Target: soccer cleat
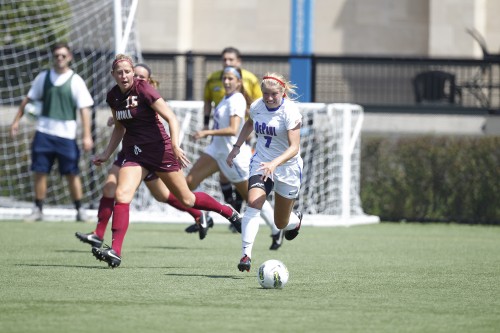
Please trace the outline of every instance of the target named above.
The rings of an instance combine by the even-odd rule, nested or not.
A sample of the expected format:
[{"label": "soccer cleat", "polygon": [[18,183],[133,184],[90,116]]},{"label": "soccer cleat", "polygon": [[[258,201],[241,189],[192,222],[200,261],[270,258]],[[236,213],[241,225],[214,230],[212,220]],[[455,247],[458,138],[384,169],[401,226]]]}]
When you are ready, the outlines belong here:
[{"label": "soccer cleat", "polygon": [[88,222],[90,220],[85,210],[86,209],[80,208],[77,210],[76,217],[76,221],[79,222]]},{"label": "soccer cleat", "polygon": [[230,224],[228,230],[229,228],[229,231],[233,233],[237,233],[239,231],[237,231],[235,226],[232,224]]},{"label": "soccer cleat", "polygon": [[26,217],[25,217],[24,221],[29,222],[42,221],[44,220],[44,216],[43,213],[40,208],[36,207],[34,207],[31,214]]},{"label": "soccer cleat", "polygon": [[204,212],[202,212],[202,214],[198,220],[198,222],[197,220],[199,236],[200,240],[203,240],[206,236],[208,231],[208,227],[207,214]]},{"label": "soccer cleat", "polygon": [[99,247],[101,247],[103,243],[103,239],[100,239],[94,232],[90,233],[84,234],[86,233],[75,232],[75,237],[79,239],[82,242],[89,244],[93,247],[101,248]]},{"label": "soccer cleat", "polygon": [[114,268],[120,266],[121,262],[121,258],[113,249],[108,247],[104,249],[96,247],[92,247],[92,252],[95,258],[101,261],[105,261],[108,265],[109,267]]},{"label": "soccer cleat", "polygon": [[295,212],[294,212],[297,216],[299,219],[299,223],[294,230],[286,230],[284,233],[284,237],[288,240],[290,241],[294,239],[299,233],[300,227],[301,229],[301,224],[303,216],[302,212],[299,211]]},{"label": "soccer cleat", "polygon": [[246,270],[248,272],[250,271],[251,265],[251,258],[246,255],[242,257],[237,267],[238,267],[239,271],[243,272],[244,271]]},{"label": "soccer cleat", "polygon": [[238,233],[241,233],[241,222],[242,218],[240,214],[230,205],[228,204],[226,204],[224,205],[232,209],[232,213],[231,217],[228,218],[228,220],[235,228]]},{"label": "soccer cleat", "polygon": [[284,230],[280,230],[277,234],[273,235],[271,235],[272,239],[272,243],[269,249],[272,250],[276,250],[280,247],[281,247],[284,234]]},{"label": "soccer cleat", "polygon": [[[197,223],[194,223],[186,228],[185,231],[185,232],[190,233],[194,233],[199,231],[199,228]],[[213,218],[209,215],[207,213],[207,224],[209,228],[213,228],[214,224]]]}]

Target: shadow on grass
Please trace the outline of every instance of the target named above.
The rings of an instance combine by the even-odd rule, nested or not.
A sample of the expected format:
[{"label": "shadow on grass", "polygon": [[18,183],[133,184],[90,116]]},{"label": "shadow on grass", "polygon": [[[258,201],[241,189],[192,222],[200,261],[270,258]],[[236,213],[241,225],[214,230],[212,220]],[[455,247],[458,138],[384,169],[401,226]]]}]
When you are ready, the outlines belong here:
[{"label": "shadow on grass", "polygon": [[[71,268],[77,268],[100,269],[112,269],[114,268],[108,267],[104,262],[100,264],[104,266],[100,266],[77,265],[55,264],[15,264],[15,266],[38,267],[51,267],[56,268],[60,267]],[[115,268],[120,270],[127,269],[175,269],[184,268],[182,267],[168,267],[164,266],[160,267],[144,266],[131,266],[127,267],[121,266],[119,268]]]},{"label": "shadow on grass", "polygon": [[54,252],[69,253],[91,253],[91,248],[87,249],[89,250],[54,250]]},{"label": "shadow on grass", "polygon": [[78,268],[97,269],[108,269],[108,267],[98,266],[75,265],[69,265],[59,264],[61,265],[53,264],[15,264],[15,266],[19,266],[36,267],[57,267],[74,268]]},{"label": "shadow on grass", "polygon": [[244,279],[244,277],[239,277],[232,275],[216,275],[196,274],[188,274],[172,273],[168,273],[164,275],[171,276],[190,277],[204,277],[216,279],[235,279],[237,280]]}]

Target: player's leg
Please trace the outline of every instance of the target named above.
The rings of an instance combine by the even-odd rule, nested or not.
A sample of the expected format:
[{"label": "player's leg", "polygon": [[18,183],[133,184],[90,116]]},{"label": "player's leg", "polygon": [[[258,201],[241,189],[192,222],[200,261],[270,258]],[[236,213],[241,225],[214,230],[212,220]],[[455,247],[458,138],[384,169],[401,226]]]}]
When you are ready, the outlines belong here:
[{"label": "player's leg", "polygon": [[52,168],[54,162],[55,156],[53,152],[54,148],[48,135],[37,131],[34,136],[31,148],[31,157],[32,159],[31,170],[34,174],[34,182],[33,187],[35,198],[34,207],[31,214],[24,219],[27,221],[39,221],[43,220],[43,206],[47,191],[47,178]]},{"label": "player's leg", "polygon": [[295,238],[298,234],[301,226],[302,216],[302,212],[293,212],[293,208],[295,203],[295,198],[288,198],[276,192],[275,193],[275,222],[278,228],[285,229],[284,236],[287,240],[291,240]]},{"label": "player's leg", "polygon": [[198,159],[191,168],[189,173],[186,177],[186,181],[190,190],[195,190],[205,179],[209,177],[213,174],[219,171],[219,167],[217,161],[209,155],[204,153],[201,153]]},{"label": "player's leg", "polygon": [[[188,185],[191,190],[195,190],[204,180],[219,170],[217,162],[209,155],[205,153],[202,153],[191,169],[186,179]],[[199,223],[194,223],[186,228],[185,231],[188,233],[200,232]],[[208,227],[213,227],[214,223],[212,218],[207,215],[207,223]],[[203,231],[201,231],[200,236],[203,237]]]},{"label": "player's leg", "polygon": [[248,182],[249,186],[247,206],[242,219],[242,257],[238,265],[238,269],[241,271],[249,271],[251,267],[251,261],[253,245],[259,229],[260,215],[262,207],[266,201],[267,194],[272,187],[272,180],[268,180],[267,191],[266,189],[266,185],[261,179],[260,175],[253,175]]},{"label": "player's leg", "polygon": [[74,204],[76,212],[76,221],[87,221],[88,219],[86,212],[82,209],[81,204],[83,193],[81,180],[79,174],[80,173],[79,166],[80,152],[76,140],[65,139],[63,138],[58,138],[57,141],[58,148],[56,153],[59,166],[59,172],[66,178]]},{"label": "player's leg", "polygon": [[[186,207],[171,193],[163,182],[156,174],[152,173],[147,175],[144,181],[146,185],[155,199],[159,202],[164,202],[181,211],[186,212],[192,216],[196,223],[203,223],[202,219],[207,219],[207,224],[211,224],[210,223],[211,218],[208,218],[205,213],[197,209],[193,208]],[[211,223],[213,226],[213,219]]]},{"label": "player's leg", "polygon": [[93,232],[87,233],[76,232],[75,235],[80,241],[87,243],[94,247],[102,247],[107,226],[112,215],[115,201],[114,199],[117,185],[118,173],[120,169],[119,164],[113,164],[109,170],[102,191],[102,196],[100,200],[97,215],[97,224],[95,229]]},{"label": "player's leg", "polygon": [[219,202],[209,195],[203,192],[191,192],[181,169],[174,172],[157,172],[158,175],[173,194],[182,204],[188,207],[193,207],[201,210],[212,211],[217,213],[228,219],[230,223],[234,224],[241,229],[241,218],[238,212],[235,211],[231,206],[219,203]]}]

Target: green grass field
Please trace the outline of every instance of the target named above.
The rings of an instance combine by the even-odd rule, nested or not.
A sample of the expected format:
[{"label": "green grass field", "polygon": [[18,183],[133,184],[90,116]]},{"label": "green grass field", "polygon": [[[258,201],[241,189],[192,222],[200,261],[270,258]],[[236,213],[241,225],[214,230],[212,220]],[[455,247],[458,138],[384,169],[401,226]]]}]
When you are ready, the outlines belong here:
[{"label": "green grass field", "polygon": [[[250,273],[241,273],[235,268],[240,258],[240,236],[229,232],[226,225],[216,225],[202,242],[196,234],[186,234],[181,224],[131,224],[124,244],[122,265],[114,270],[93,258],[89,246],[76,240],[74,231],[91,231],[94,225],[63,222],[29,223],[0,221],[0,332],[262,332],[500,332],[500,227],[433,224],[399,224],[387,223],[347,228],[331,228],[305,227],[293,242],[286,242],[277,252],[269,251],[270,240],[268,227],[262,226],[253,251],[253,267]],[[255,271],[266,259],[280,259],[287,265],[291,278],[283,290],[264,290],[258,284]]]}]

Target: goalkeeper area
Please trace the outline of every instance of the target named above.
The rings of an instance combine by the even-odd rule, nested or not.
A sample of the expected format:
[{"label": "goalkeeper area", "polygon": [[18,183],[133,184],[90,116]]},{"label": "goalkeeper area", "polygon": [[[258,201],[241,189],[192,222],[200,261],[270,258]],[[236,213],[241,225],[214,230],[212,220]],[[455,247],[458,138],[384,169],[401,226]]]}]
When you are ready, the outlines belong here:
[{"label": "goalkeeper area", "polygon": [[[30,213],[33,206],[33,176],[30,171],[30,144],[37,123],[23,116],[18,136],[11,139],[9,131],[19,104],[28,91],[32,81],[41,70],[51,67],[50,48],[56,41],[68,40],[74,52],[73,69],[84,78],[95,101],[92,120],[95,149],[93,153],[82,153],[80,164],[84,193],[84,207],[90,210],[90,216],[95,217],[102,186],[112,161],[106,166],[96,167],[91,164],[91,154],[104,150],[113,130],[105,125],[111,112],[105,103],[106,92],[115,84],[109,74],[111,61],[116,53],[127,53],[138,61],[143,61],[135,29],[134,16],[138,2],[133,0],[127,1],[98,0],[88,1],[41,1],[36,11],[18,2],[1,0],[2,33],[9,40],[0,56],[1,74],[0,79],[0,110],[3,115],[0,121],[0,144],[2,148],[0,178],[0,219],[21,219]],[[363,122],[363,108],[355,104],[339,104],[303,103],[299,105],[303,115],[303,126],[301,130],[301,153],[304,160],[304,171],[301,190],[296,208],[304,212],[304,225],[330,226],[378,223],[379,217],[364,214],[360,200],[360,135]],[[203,101],[168,101],[177,116],[181,126],[180,141],[190,160],[194,163],[210,139],[194,141],[190,135],[203,127]],[[156,202],[142,183],[131,205],[131,222],[192,222],[192,217],[163,203]],[[48,190],[44,212],[47,220],[73,220],[75,215],[67,185],[54,168],[48,179]],[[206,192],[222,202],[218,173],[205,181],[198,190]],[[216,222],[227,223],[225,219],[215,214]]]}]

